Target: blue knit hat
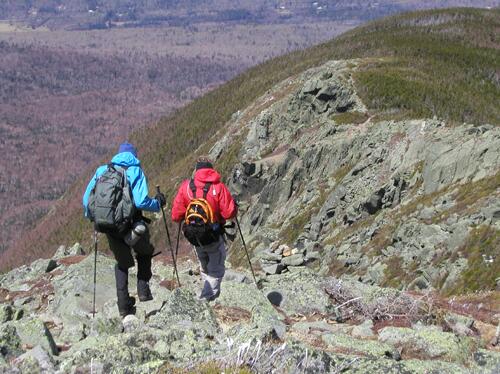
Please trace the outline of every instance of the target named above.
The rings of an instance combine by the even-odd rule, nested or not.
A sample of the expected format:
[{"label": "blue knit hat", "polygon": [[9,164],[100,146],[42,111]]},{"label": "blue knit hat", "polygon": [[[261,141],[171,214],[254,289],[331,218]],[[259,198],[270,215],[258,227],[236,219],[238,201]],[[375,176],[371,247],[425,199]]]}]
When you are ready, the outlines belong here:
[{"label": "blue knit hat", "polygon": [[132,153],[136,158],[137,156],[137,151],[135,147],[132,144],[128,143],[122,143],[119,147],[118,153],[128,152]]}]

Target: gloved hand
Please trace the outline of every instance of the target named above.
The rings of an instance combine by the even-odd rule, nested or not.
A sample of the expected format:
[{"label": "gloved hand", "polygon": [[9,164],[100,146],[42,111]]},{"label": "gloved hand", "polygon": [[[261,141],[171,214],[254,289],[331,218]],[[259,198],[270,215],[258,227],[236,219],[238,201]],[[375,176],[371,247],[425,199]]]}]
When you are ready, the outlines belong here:
[{"label": "gloved hand", "polygon": [[161,207],[164,207],[166,204],[166,199],[163,193],[159,192],[158,192],[155,197],[155,198],[158,202]]}]

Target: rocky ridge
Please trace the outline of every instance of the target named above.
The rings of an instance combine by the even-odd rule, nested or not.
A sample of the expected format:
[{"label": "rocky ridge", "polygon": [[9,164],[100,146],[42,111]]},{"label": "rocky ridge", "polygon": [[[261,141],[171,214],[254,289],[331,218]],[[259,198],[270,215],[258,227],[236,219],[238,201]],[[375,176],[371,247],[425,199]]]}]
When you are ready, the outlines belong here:
[{"label": "rocky ridge", "polygon": [[[366,60],[332,61],[285,81],[244,111],[235,114],[222,140],[214,146],[210,155],[216,159],[226,152],[237,150],[237,159],[241,161],[233,169],[230,188],[237,193],[244,214],[241,220],[248,241],[258,257],[271,261],[270,250],[284,244],[304,253],[312,253],[322,275],[349,275],[368,284],[387,285],[416,290],[435,289],[453,293],[469,290],[494,289],[500,269],[500,129],[492,125],[451,125],[437,119],[402,120],[382,120],[391,113],[370,113],[358,97],[351,75]],[[483,272],[489,274],[486,284],[467,285],[466,272],[470,279]],[[272,269],[264,262],[261,268],[278,272],[282,266]]]}]

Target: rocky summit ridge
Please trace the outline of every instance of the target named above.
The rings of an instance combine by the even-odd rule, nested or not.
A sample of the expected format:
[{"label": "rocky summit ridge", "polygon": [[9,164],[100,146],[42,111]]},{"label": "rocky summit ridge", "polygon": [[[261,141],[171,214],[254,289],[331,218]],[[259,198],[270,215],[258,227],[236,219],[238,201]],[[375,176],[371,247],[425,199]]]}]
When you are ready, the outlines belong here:
[{"label": "rocky summit ridge", "polygon": [[351,73],[374,59],[332,61],[283,81],[246,108],[232,115],[209,154],[231,170],[229,186],[240,201],[240,221],[259,278],[260,290],[253,284],[239,239],[231,245],[229,266],[219,299],[211,303],[200,302],[196,296],[201,284],[194,259],[179,261],[181,288],[175,287],[172,267],[163,260],[154,261],[151,285],[155,300],[137,304],[137,315],[119,319],[114,291],[113,259],[99,253],[97,267],[97,315],[92,319],[93,255],[76,243],[72,248],[60,247],[52,259],[42,259],[0,275],[0,373],[164,373],[177,372],[341,373],[500,373],[499,243],[500,217],[500,128],[487,124],[451,124],[438,119],[397,119],[391,112],[371,114],[357,92]]}]

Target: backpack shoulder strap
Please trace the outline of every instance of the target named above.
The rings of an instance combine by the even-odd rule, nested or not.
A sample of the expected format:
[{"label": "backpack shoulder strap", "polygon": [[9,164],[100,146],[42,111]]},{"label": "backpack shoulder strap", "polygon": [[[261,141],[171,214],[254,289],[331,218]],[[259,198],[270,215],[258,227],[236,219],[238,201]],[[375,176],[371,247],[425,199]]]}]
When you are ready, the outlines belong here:
[{"label": "backpack shoulder strap", "polygon": [[[191,179],[189,183],[189,187],[193,194],[193,199],[197,198],[196,197],[196,193],[197,189],[195,184],[194,179]],[[208,193],[212,185],[212,182],[207,182],[203,188],[203,198],[206,199]]]},{"label": "backpack shoulder strap", "polygon": [[191,179],[189,183],[189,187],[191,190],[193,194],[193,199],[197,198],[196,197],[196,188],[194,180],[195,179]]},{"label": "backpack shoulder strap", "polygon": [[127,176],[126,172],[128,168],[123,166],[117,165],[111,163],[107,165],[109,166],[108,167],[113,169],[114,170],[121,173],[122,179],[122,183],[123,187],[127,187],[129,185]]},{"label": "backpack shoulder strap", "polygon": [[209,191],[212,184],[211,182],[207,182],[203,188],[203,198],[206,199],[208,192]]}]

